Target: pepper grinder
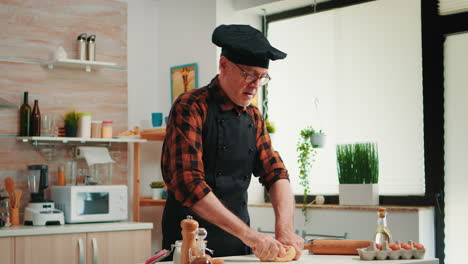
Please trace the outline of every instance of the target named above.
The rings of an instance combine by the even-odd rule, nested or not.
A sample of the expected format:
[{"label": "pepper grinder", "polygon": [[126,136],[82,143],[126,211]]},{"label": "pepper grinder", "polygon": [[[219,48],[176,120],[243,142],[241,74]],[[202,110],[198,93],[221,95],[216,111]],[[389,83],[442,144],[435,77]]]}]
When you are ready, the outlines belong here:
[{"label": "pepper grinder", "polygon": [[197,221],[192,219],[194,218],[193,217],[189,215],[187,218],[181,221],[181,226],[182,230],[181,232],[183,240],[182,241],[181,264],[190,264],[189,252],[190,248],[194,248],[196,247],[196,243],[195,239],[197,230],[199,225]]}]

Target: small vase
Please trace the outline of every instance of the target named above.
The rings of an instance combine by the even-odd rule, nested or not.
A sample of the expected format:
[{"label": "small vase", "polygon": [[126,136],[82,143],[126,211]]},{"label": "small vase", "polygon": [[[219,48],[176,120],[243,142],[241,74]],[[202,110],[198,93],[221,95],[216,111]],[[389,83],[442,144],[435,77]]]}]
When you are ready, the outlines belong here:
[{"label": "small vase", "polygon": [[162,194],[163,188],[152,188],[152,199],[154,200],[158,200],[162,199]]},{"label": "small vase", "polygon": [[65,137],[75,137],[77,136],[77,132],[78,128],[77,126],[65,126]]},{"label": "small vase", "polygon": [[314,148],[323,148],[325,145],[326,139],[326,135],[324,134],[315,134],[311,136],[311,143]]}]

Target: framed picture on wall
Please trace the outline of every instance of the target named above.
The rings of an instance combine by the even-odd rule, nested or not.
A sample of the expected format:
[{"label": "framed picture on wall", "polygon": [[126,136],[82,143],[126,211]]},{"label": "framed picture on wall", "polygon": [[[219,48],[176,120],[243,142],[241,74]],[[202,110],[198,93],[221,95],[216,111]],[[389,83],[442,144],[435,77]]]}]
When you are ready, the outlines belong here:
[{"label": "framed picture on wall", "polygon": [[196,63],[191,63],[193,64],[188,64],[176,66],[170,68],[171,92],[171,102],[173,103],[179,95],[193,89],[198,88],[198,68]]}]

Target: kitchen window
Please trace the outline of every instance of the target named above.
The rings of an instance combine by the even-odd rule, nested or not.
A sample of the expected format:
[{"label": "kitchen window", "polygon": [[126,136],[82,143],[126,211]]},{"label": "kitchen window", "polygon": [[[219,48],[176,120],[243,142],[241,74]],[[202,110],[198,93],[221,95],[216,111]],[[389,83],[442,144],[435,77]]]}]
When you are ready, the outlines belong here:
[{"label": "kitchen window", "polygon": [[271,63],[269,71],[273,81],[268,85],[268,117],[277,127],[273,145],[280,153],[290,173],[295,195],[302,195],[302,188],[299,184],[296,146],[300,130],[310,125],[327,133],[326,148],[319,149],[310,174],[311,194],[338,195],[338,183],[335,148],[336,144],[373,141],[378,143],[380,163],[379,186],[381,195],[392,197],[424,197],[426,193],[425,174],[422,48],[421,23],[421,8],[419,0],[384,0],[367,2],[352,6],[288,18],[280,15],[267,16],[268,38],[273,45],[289,54],[285,60]]}]

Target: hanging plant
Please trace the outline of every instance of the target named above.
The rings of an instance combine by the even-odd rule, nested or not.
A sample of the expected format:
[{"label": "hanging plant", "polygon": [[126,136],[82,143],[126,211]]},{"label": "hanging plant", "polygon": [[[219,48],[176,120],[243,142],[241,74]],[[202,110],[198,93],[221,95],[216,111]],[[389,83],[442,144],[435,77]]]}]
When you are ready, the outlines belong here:
[{"label": "hanging plant", "polygon": [[[304,191],[303,196],[303,206],[302,210],[307,222],[307,200],[310,189],[309,182],[309,173],[312,167],[313,162],[315,162],[315,158],[317,153],[316,146],[312,145],[311,138],[314,134],[319,134],[311,127],[313,126],[309,126],[302,130],[301,129],[300,135],[297,146],[298,157],[299,169],[299,174],[300,184],[303,188]],[[322,134],[322,131],[318,132]]]},{"label": "hanging plant", "polygon": [[268,133],[270,134],[274,134],[276,131],[276,129],[274,123],[272,122],[268,119],[266,119],[265,122],[266,128]]}]

